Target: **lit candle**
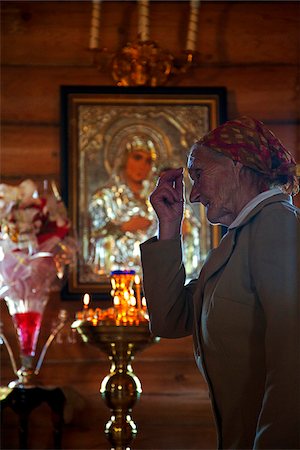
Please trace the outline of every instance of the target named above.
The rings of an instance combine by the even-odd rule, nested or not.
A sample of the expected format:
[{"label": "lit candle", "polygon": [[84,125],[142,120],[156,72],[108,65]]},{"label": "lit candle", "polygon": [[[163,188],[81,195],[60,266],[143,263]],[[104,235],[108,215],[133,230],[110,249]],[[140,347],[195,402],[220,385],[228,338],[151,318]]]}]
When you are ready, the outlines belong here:
[{"label": "lit candle", "polygon": [[135,275],[135,279],[136,293],[137,307],[140,312],[141,309],[141,292],[140,277],[137,275]]},{"label": "lit candle", "polygon": [[190,16],[188,29],[186,46],[186,50],[190,51],[194,51],[196,47],[197,28],[198,18],[198,12],[199,8],[200,0],[191,0],[190,3]]},{"label": "lit candle", "polygon": [[130,295],[128,291],[126,289],[124,292],[124,298],[125,302],[124,307],[124,312],[126,313],[128,309],[128,308],[130,305]]},{"label": "lit candle", "polygon": [[99,48],[99,41],[100,21],[100,6],[101,0],[93,0],[92,18],[91,20],[90,37],[89,48],[91,49],[95,49]]},{"label": "lit candle", "polygon": [[134,307],[135,305],[136,307],[136,299],[133,295],[131,296],[130,297],[130,305]]},{"label": "lit candle", "polygon": [[138,30],[138,35],[141,41],[145,41],[149,39],[149,16],[148,12],[149,2],[148,0],[139,0],[138,7],[139,11]]},{"label": "lit candle", "polygon": [[142,305],[145,309],[147,306],[146,298],[144,296],[142,299]]},{"label": "lit candle", "polygon": [[88,308],[88,306],[90,302],[90,298],[89,294],[85,293],[83,298],[84,310],[87,310]]}]

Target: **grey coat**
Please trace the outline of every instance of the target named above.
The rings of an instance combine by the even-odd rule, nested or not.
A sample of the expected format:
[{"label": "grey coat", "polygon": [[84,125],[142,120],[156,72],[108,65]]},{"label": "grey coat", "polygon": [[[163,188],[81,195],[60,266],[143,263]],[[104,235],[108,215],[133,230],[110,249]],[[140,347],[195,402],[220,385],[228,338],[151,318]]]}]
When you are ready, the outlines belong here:
[{"label": "grey coat", "polygon": [[197,279],[185,286],[185,274],[181,256],[181,240],[158,241],[154,238],[141,245],[144,285],[152,332],[160,337],[175,338],[193,334],[196,361],[208,384],[217,428],[218,448],[235,449],[299,449],[300,411],[300,333],[299,308],[300,300],[299,277],[300,213],[288,200],[288,196],[279,194],[265,200],[252,210],[239,226],[231,230],[225,235],[216,249],[212,250]]}]

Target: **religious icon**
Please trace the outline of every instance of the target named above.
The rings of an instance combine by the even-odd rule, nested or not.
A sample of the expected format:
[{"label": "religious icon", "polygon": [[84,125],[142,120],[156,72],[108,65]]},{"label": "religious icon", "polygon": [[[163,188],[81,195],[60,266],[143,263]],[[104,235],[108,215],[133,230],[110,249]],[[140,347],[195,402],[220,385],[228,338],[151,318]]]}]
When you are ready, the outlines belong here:
[{"label": "religious icon", "polygon": [[[134,270],[141,275],[140,244],[157,233],[157,219],[148,198],[162,170],[172,167],[185,167],[188,153],[193,143],[212,128],[218,125],[225,93],[222,88],[215,89],[209,94],[206,88],[184,89],[138,89],[106,88],[66,86],[62,88],[63,167],[65,167],[62,188],[79,241],[80,251],[76,267],[70,274],[64,297],[71,298],[88,291],[98,298],[109,298],[110,286],[110,273],[114,270]],[[187,202],[183,227],[183,241],[187,279],[196,277],[208,252],[219,240],[219,229],[216,233],[205,219],[205,211]],[[191,186],[186,173],[185,181],[187,200]]]}]

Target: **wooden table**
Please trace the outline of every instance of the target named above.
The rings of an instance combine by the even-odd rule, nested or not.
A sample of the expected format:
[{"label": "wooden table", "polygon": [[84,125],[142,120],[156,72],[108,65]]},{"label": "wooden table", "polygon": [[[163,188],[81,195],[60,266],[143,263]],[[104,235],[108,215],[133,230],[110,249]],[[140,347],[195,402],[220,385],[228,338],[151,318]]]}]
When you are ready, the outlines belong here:
[{"label": "wooden table", "polygon": [[[62,432],[64,420],[63,416],[65,401],[65,397],[61,388],[55,387],[40,386],[38,387],[16,387],[14,388],[0,387],[0,397],[1,411],[8,407],[9,407],[18,415],[19,421],[19,441],[20,449],[28,449],[28,429],[29,417],[32,411],[43,403],[47,403],[51,410],[51,415],[53,431],[53,449],[61,449]],[[1,412],[1,418],[3,413]]]}]

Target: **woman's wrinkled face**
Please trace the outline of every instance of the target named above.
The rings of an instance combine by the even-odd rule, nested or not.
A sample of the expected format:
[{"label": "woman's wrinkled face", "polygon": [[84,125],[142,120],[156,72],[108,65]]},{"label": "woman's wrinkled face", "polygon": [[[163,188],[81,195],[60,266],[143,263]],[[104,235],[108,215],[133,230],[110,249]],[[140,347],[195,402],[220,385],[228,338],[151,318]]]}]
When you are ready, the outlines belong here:
[{"label": "woman's wrinkled face", "polygon": [[206,208],[207,219],[213,224],[222,224],[227,226],[231,224],[237,215],[237,209],[239,189],[239,170],[234,164],[232,160],[222,155],[215,155],[213,151],[203,147],[199,147],[193,146],[188,161],[188,171],[193,184],[190,196],[190,201],[194,203],[197,202],[202,203]]},{"label": "woman's wrinkled face", "polygon": [[146,151],[140,150],[129,152],[125,168],[125,172],[128,179],[134,182],[141,182],[147,178],[152,167],[152,159],[150,154]]}]

